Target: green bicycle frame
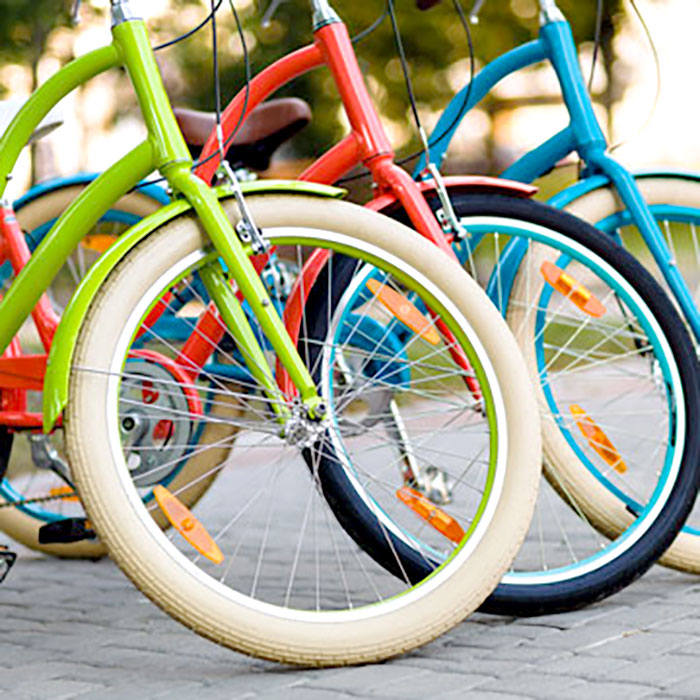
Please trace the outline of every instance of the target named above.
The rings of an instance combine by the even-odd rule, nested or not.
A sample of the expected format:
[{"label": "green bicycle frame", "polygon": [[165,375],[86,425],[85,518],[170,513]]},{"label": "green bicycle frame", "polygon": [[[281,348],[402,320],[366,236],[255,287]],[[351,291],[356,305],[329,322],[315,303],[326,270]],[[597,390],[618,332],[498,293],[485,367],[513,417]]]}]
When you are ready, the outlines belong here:
[{"label": "green bicycle frame", "polygon": [[[112,43],[73,61],[54,75],[36,91],[15,117],[0,141],[0,200],[21,151],[40,122],[62,98],[98,74],[118,66],[125,66],[130,77],[148,130],[148,138],[98,177],[63,213],[13,282],[0,305],[0,352],[4,351],[67,259],[87,233],[119,199],[156,169],[164,176],[175,193],[184,197],[193,209],[295,385],[311,417],[321,402],[312,379],[288,334],[245,250],[213,191],[191,171],[192,160],[168,99],[143,20],[129,17],[125,0],[119,1],[119,15],[114,11],[116,2],[112,0],[113,12]],[[245,358],[261,358],[263,352],[249,327],[231,329]],[[217,302],[231,309],[238,303],[230,285],[217,285]],[[266,380],[265,387],[270,399],[279,400],[279,391]],[[238,324],[248,323],[244,316],[235,315]],[[232,322],[234,315],[227,313],[224,317]],[[251,359],[251,369],[260,370]]]}]

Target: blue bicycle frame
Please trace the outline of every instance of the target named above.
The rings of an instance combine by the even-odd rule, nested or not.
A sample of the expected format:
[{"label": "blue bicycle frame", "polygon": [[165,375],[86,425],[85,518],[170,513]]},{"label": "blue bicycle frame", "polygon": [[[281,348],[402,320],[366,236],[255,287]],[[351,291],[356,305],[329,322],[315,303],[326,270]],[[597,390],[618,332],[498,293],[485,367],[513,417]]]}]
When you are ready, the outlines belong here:
[{"label": "blue bicycle frame", "polygon": [[[612,183],[645,241],[691,328],[696,339],[700,343],[700,314],[689,289],[679,270],[653,215],[644,200],[631,173],[607,154],[607,141],[596,117],[579,65],[576,47],[570,26],[553,2],[548,2],[546,11],[542,12],[542,23],[538,39],[511,50],[490,63],[474,77],[473,81],[455,96],[441,117],[433,133],[439,135],[439,139],[430,139],[430,159],[440,166],[455,132],[464,116],[504,77],[523,68],[544,61],[549,61],[556,73],[570,118],[568,126],[522,157],[501,174],[504,178],[530,183],[550,170],[562,159],[576,150],[585,163],[584,180],[556,195],[549,203],[562,208],[591,188],[591,184],[602,186]],[[526,248],[526,241],[514,240],[506,248],[499,267],[500,285],[512,283]],[[426,167],[426,160],[424,156],[416,167],[415,176],[419,177]],[[501,289],[506,299],[510,289]]]}]

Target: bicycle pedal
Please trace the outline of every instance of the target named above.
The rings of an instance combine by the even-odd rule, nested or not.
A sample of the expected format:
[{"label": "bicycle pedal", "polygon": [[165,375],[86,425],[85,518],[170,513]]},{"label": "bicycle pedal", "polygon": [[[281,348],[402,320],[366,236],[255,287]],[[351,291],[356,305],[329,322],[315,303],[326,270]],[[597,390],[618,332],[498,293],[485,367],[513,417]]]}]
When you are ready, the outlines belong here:
[{"label": "bicycle pedal", "polygon": [[96,534],[89,524],[86,518],[66,518],[46,524],[39,529],[39,544],[64,544],[96,539]]},{"label": "bicycle pedal", "polygon": [[15,562],[17,557],[17,553],[10,551],[5,545],[0,545],[0,584],[4,581]]}]

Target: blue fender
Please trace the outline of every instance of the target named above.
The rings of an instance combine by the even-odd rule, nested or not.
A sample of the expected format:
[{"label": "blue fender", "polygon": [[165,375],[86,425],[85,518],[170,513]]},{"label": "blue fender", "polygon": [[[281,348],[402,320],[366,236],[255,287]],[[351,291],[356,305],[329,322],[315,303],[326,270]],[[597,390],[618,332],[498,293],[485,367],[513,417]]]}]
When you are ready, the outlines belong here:
[{"label": "blue fender", "polygon": [[[26,193],[13,202],[13,207],[16,212],[20,211],[26,205],[42,196],[64,188],[79,185],[88,185],[98,177],[99,173],[80,173],[70,176],[51,179],[34,186]],[[170,203],[170,198],[163,187],[157,184],[142,184],[139,188],[139,192],[153,199],[163,205]]]}]

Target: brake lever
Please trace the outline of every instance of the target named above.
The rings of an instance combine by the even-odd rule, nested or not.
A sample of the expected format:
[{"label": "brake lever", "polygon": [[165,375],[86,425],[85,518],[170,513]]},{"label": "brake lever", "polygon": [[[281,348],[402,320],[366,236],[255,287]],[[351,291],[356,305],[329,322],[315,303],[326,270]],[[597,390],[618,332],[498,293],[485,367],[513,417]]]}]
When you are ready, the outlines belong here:
[{"label": "brake lever", "polygon": [[261,20],[261,26],[264,28],[268,28],[275,14],[279,8],[287,0],[271,0],[270,4],[264,14]]},{"label": "brake lever", "polygon": [[79,25],[80,21],[80,9],[82,0],[74,0],[73,8],[71,15],[71,22],[73,26]]},{"label": "brake lever", "polygon": [[478,16],[486,0],[476,0],[469,14],[469,19],[470,23],[475,24],[475,25],[479,23],[479,18]]}]

